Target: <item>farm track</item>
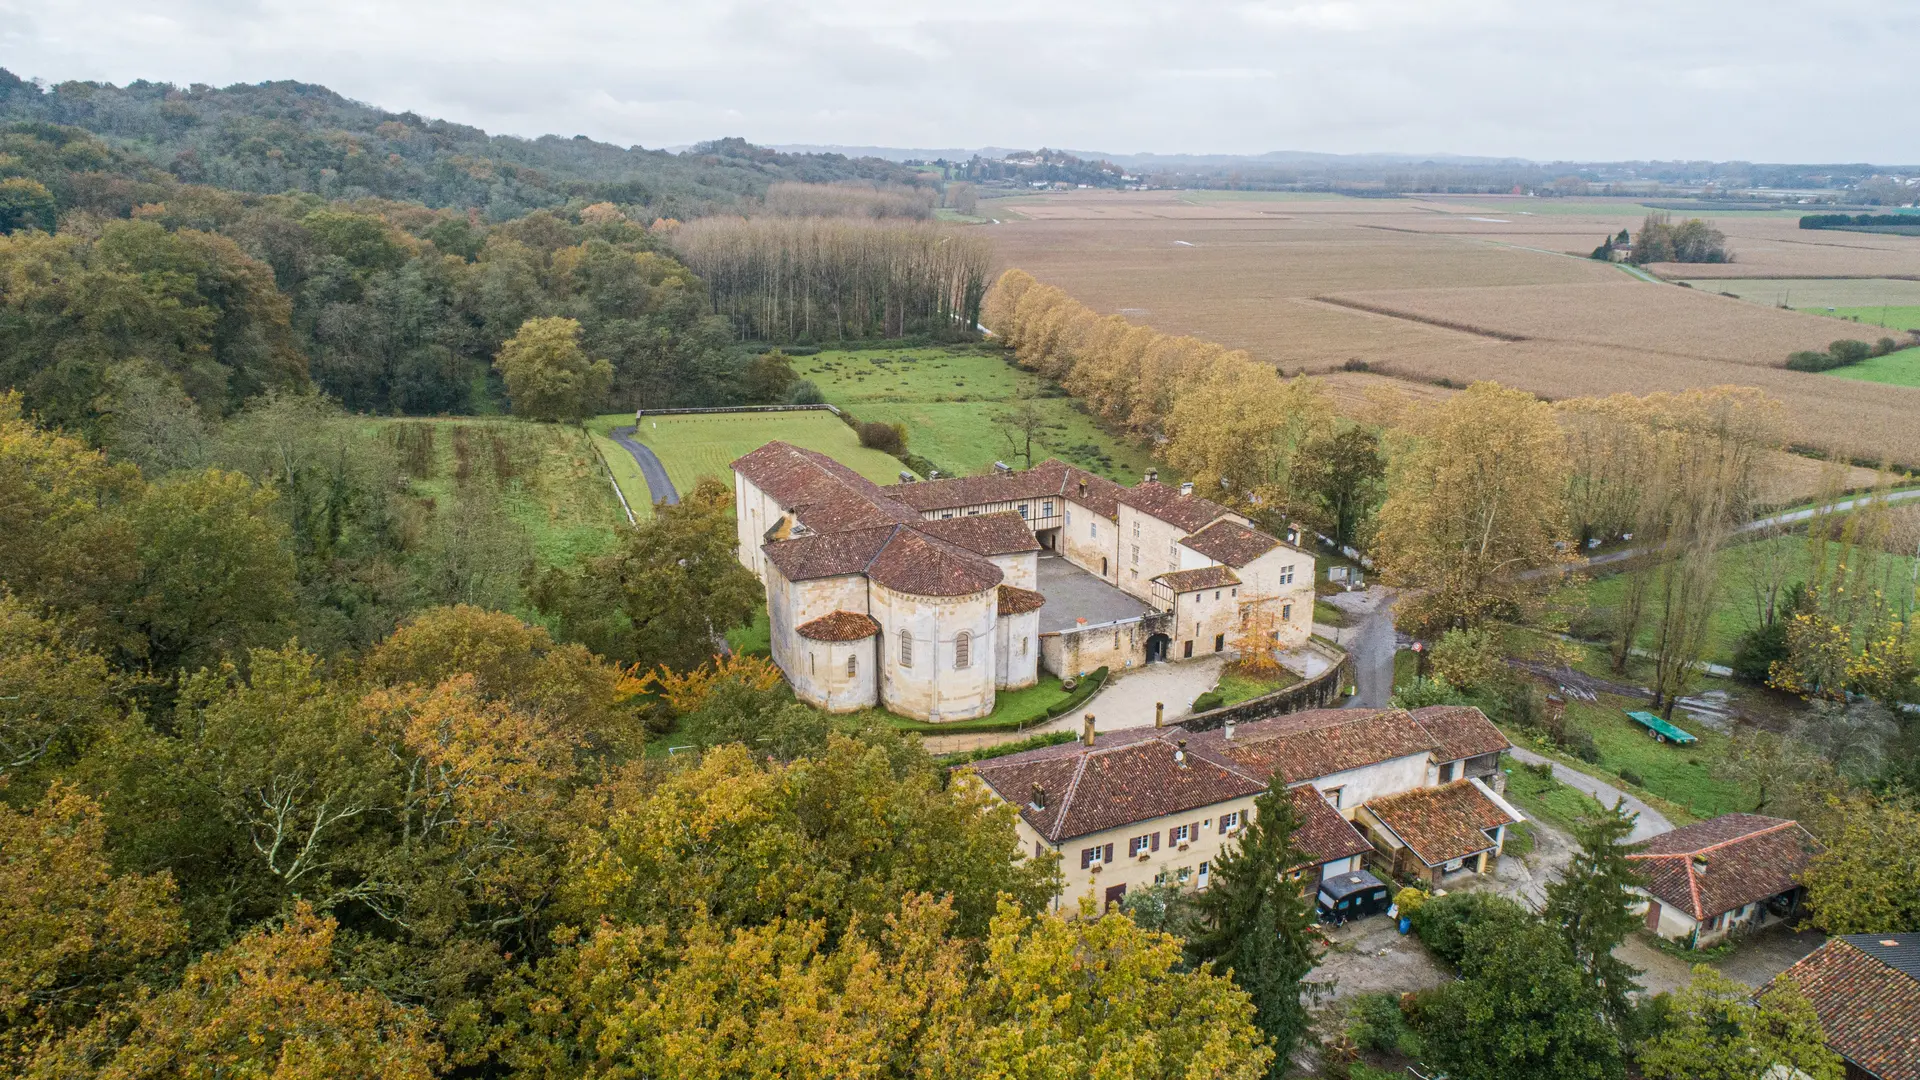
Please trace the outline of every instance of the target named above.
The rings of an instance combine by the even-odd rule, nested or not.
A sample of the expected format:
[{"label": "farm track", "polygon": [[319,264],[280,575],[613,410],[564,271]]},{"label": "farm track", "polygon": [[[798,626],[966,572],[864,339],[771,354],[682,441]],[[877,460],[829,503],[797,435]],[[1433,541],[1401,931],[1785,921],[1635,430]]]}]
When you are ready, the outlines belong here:
[{"label": "farm track", "polygon": [[647,482],[652,502],[656,504],[679,505],[679,495],[671,481],[664,466],[654,452],[633,438],[636,429],[631,426],[613,429],[611,437],[631,454]]}]

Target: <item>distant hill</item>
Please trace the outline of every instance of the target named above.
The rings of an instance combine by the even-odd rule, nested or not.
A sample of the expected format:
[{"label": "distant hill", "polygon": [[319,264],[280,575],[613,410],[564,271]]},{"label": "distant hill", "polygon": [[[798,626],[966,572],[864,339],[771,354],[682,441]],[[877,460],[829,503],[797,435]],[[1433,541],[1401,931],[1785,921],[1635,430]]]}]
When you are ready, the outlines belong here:
[{"label": "distant hill", "polygon": [[[1468,156],[1449,154],[1372,153],[1342,154],[1284,150],[1253,154],[1114,153],[1106,151],[1069,149],[1064,152],[1087,161],[1106,161],[1129,167],[1164,169],[1184,167],[1232,167],[1316,164],[1361,166],[1433,163],[1451,165],[1512,165],[1533,164],[1524,159]],[[794,144],[774,146],[778,150],[794,153],[833,153],[899,162],[944,160],[963,163],[975,156],[999,160],[1024,151],[1001,147],[955,148],[901,148],[895,147]]]},{"label": "distant hill", "polygon": [[578,136],[523,139],[357,103],[323,86],[287,81],[217,88],[136,81],[124,87],[92,82],[65,82],[44,90],[0,67],[0,123],[30,121],[70,125],[101,136],[116,148],[149,161],[182,181],[262,194],[304,190],[332,198],[380,197],[418,201],[432,207],[477,208],[491,220],[502,221],[578,199],[638,206],[660,216],[692,217],[761,193],[775,181],[829,182],[847,180],[913,182],[915,173],[886,160],[835,153],[789,153],[754,146],[736,138],[716,140],[679,152],[619,147]]}]

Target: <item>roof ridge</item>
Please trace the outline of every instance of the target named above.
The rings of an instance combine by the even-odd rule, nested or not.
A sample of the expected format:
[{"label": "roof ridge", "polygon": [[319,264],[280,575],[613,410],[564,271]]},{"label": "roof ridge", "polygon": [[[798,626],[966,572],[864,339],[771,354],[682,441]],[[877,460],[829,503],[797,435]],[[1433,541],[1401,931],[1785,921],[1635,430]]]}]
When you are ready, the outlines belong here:
[{"label": "roof ridge", "polygon": [[1090,755],[1082,754],[1077,758],[1075,770],[1061,801],[1059,810],[1055,818],[1049,839],[1057,841],[1061,839],[1060,834],[1064,827],[1066,816],[1085,770],[1087,759]]},{"label": "roof ridge", "polygon": [[1676,858],[1691,858],[1718,850],[1732,844],[1786,830],[1790,827],[1798,827],[1800,823],[1792,819],[1780,819],[1777,824],[1745,833],[1702,847],[1685,851],[1652,853],[1644,852],[1629,854],[1629,859]]}]

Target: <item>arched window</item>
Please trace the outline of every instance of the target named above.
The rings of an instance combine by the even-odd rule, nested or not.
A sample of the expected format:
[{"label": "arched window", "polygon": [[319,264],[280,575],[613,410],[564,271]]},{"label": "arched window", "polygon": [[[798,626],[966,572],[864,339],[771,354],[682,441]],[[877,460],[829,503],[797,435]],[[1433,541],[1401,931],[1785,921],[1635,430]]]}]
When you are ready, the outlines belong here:
[{"label": "arched window", "polygon": [[913,639],[910,631],[902,630],[899,635],[899,666],[910,668],[912,664],[913,646]]},{"label": "arched window", "polygon": [[970,632],[962,631],[955,638],[955,669],[966,669],[970,666],[971,638]]},{"label": "arched window", "polygon": [[857,654],[850,654],[847,659],[846,668],[846,673],[849,678],[857,676]]}]

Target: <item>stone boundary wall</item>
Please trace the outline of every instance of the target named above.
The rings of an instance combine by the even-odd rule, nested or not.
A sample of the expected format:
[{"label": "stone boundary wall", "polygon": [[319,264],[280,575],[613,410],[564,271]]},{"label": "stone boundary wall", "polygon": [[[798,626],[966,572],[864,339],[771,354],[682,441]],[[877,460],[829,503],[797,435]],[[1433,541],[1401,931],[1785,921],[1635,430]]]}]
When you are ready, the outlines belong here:
[{"label": "stone boundary wall", "polygon": [[1263,696],[1189,716],[1169,725],[1196,732],[1216,729],[1231,721],[1237,724],[1272,718],[1296,711],[1335,706],[1341,697],[1340,691],[1352,678],[1352,661],[1344,651],[1321,641],[1310,639],[1306,647],[1337,661],[1326,670],[1312,678]]},{"label": "stone boundary wall", "polygon": [[760,413],[794,411],[827,411],[836,416],[842,415],[842,411],[832,404],[821,404],[671,408],[636,410],[636,417],[697,414],[741,413]]}]

